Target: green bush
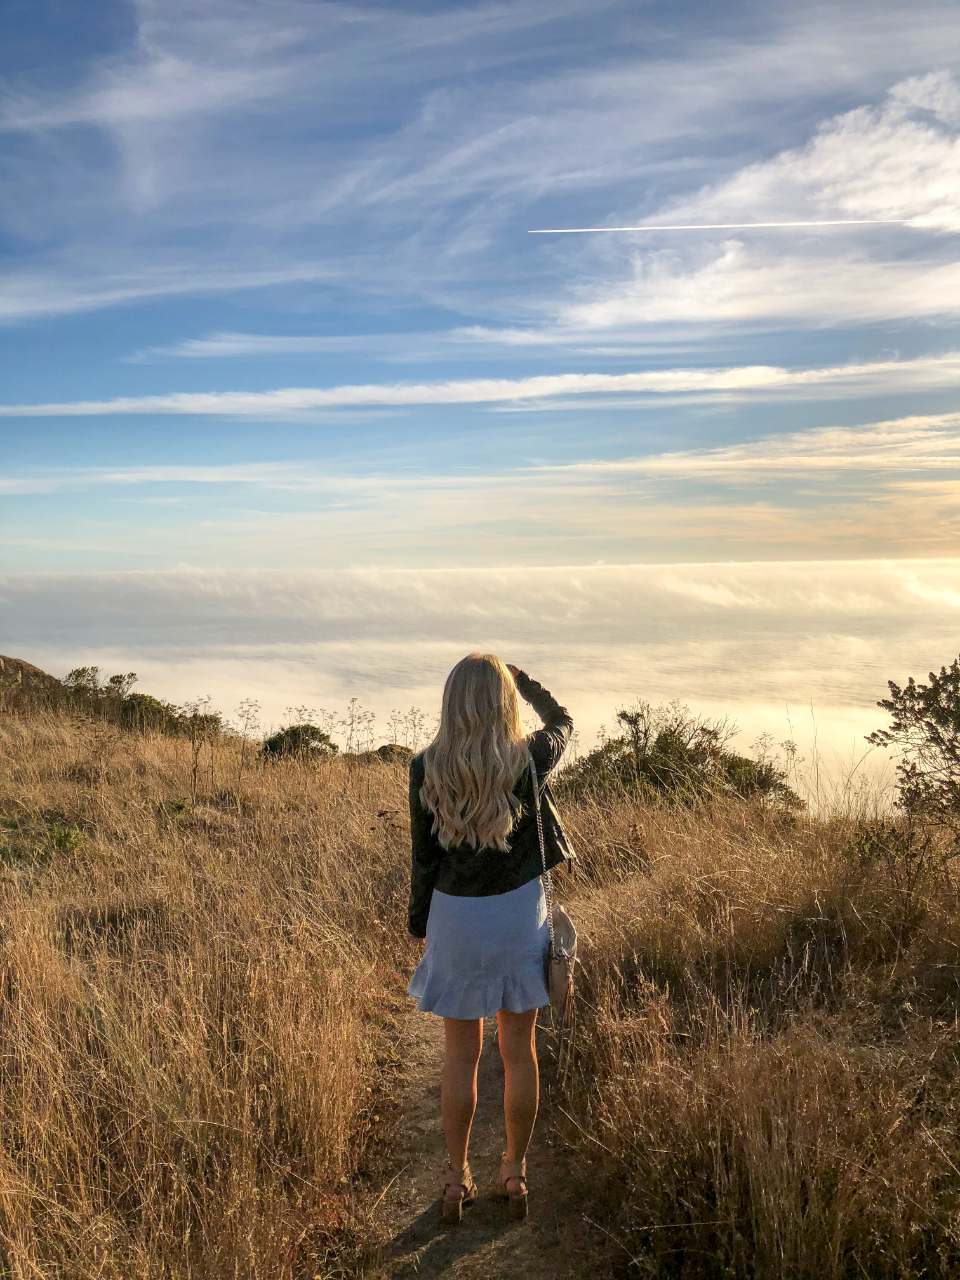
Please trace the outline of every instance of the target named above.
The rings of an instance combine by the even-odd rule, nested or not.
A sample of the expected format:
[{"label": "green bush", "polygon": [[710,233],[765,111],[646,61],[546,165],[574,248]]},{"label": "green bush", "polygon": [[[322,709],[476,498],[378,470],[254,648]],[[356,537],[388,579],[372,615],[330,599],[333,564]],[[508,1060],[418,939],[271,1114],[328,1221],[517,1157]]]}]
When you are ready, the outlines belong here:
[{"label": "green bush", "polygon": [[175,735],[186,732],[182,716],[178,709],[170,704],[143,693],[130,693],[120,701],[117,711],[117,722],[121,727],[142,732],[152,731]]},{"label": "green bush", "polygon": [[265,740],[261,748],[261,757],[265,759],[276,759],[289,756],[302,757],[314,757],[331,756],[338,753],[338,748],[328,734],[312,724],[295,724],[286,727]]},{"label": "green bush", "polygon": [[923,819],[952,833],[955,852],[960,852],[960,661],[959,657],[948,667],[941,667],[939,674],[930,672],[928,684],[916,683],[911,676],[903,688],[888,680],[891,697],[877,702],[891,717],[891,727],[868,734],[867,741],[877,746],[893,746],[901,752],[902,758],[897,767],[898,789],[897,807],[913,818]]},{"label": "green bush", "polygon": [[641,700],[634,707],[618,710],[616,720],[624,732],[606,741],[561,773],[557,787],[571,797],[589,793],[599,797],[625,793],[646,799],[671,798],[686,800],[723,795],[758,797],[788,811],[800,809],[804,803],[786,782],[786,776],[775,760],[754,759],[729,751],[726,746],[736,730],[728,721],[713,721],[693,713],[679,702],[655,708]]}]

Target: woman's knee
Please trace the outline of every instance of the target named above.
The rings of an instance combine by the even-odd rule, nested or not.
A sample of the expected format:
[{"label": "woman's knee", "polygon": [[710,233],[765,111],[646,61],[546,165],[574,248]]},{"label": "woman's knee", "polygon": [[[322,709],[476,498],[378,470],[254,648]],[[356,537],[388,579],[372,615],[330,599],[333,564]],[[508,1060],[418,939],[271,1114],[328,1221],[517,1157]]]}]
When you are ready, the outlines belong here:
[{"label": "woman's knee", "polygon": [[482,1046],[482,1020],[465,1020],[444,1018],[445,1036],[445,1059],[449,1062],[455,1062],[463,1066],[476,1066],[479,1060]]},{"label": "woman's knee", "polygon": [[520,1014],[514,1014],[502,1009],[498,1017],[498,1044],[501,1056],[505,1064],[535,1060],[535,1050],[534,1031],[537,1013],[536,1009]]}]

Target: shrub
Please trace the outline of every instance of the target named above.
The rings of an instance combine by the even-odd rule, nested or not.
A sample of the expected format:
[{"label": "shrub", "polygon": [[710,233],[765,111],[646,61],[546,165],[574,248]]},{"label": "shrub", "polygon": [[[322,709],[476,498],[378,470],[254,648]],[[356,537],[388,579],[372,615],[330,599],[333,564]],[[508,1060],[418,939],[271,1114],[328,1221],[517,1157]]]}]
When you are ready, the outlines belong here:
[{"label": "shrub", "polygon": [[867,741],[878,746],[893,746],[901,751],[903,758],[897,767],[898,789],[898,807],[911,816],[925,819],[948,830],[953,836],[955,852],[960,853],[960,661],[959,657],[948,667],[941,667],[939,674],[929,673],[929,684],[917,684],[911,676],[903,688],[888,680],[891,697],[877,702],[892,718],[891,727],[868,734]]},{"label": "shrub", "polygon": [[804,803],[787,784],[785,774],[773,759],[754,760],[726,749],[736,729],[727,721],[714,721],[693,714],[679,702],[655,708],[642,700],[632,708],[619,710],[616,718],[624,733],[608,740],[563,772],[559,788],[571,797],[590,792],[599,797],[625,793],[645,799],[665,798],[691,799],[723,795],[760,798],[786,809],[801,809]]},{"label": "shrub", "polygon": [[278,759],[286,756],[307,757],[316,757],[331,756],[338,753],[338,747],[327,733],[312,724],[295,724],[286,727],[265,740],[261,749],[261,756],[266,759]]},{"label": "shrub", "polygon": [[378,763],[393,764],[397,763],[408,765],[414,754],[412,749],[397,743],[386,743],[372,750],[357,752],[345,751],[342,756],[344,760],[362,764],[369,764]]},{"label": "shrub", "polygon": [[143,693],[130,693],[121,700],[117,709],[117,722],[123,728],[131,729],[141,732],[160,732],[166,734],[176,734],[184,732],[183,717],[175,706]]}]

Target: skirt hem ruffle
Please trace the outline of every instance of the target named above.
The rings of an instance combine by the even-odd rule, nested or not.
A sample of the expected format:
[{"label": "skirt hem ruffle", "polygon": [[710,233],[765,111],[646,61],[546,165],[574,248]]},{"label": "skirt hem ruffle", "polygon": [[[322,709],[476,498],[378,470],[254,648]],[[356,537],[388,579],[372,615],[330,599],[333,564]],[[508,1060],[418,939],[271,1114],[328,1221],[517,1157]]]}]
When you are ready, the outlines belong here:
[{"label": "skirt hem ruffle", "polygon": [[420,972],[425,967],[423,959],[412,977],[406,993],[419,1002],[419,1011],[445,1017],[468,1019],[492,1017],[501,1009],[518,1014],[549,1004],[549,996],[543,976],[534,973],[514,975],[486,983],[481,990],[476,983],[431,981],[429,971]]}]

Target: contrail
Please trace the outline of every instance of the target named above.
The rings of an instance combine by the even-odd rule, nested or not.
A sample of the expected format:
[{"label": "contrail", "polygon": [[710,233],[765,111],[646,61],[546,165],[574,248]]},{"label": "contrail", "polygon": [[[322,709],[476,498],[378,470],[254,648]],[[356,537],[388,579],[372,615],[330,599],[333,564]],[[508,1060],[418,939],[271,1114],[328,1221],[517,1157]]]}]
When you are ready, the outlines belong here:
[{"label": "contrail", "polygon": [[732,229],[782,228],[865,225],[905,225],[909,220],[865,219],[863,220],[830,220],[774,222],[743,224],[688,224],[652,225],[621,227],[564,228],[530,230],[528,234],[571,234],[605,232],[632,232],[655,231]]}]

